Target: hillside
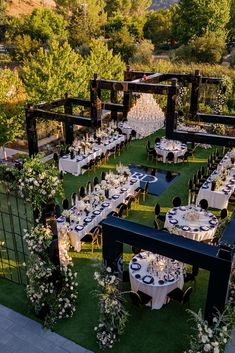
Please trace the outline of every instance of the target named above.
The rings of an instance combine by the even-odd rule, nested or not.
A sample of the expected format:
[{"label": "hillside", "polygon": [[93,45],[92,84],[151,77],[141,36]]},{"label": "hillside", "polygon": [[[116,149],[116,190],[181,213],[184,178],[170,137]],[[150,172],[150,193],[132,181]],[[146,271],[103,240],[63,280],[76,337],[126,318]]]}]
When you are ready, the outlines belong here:
[{"label": "hillside", "polygon": [[12,0],[7,2],[10,4],[7,7],[7,15],[21,17],[19,16],[30,14],[33,10],[34,8],[47,7],[51,8],[55,6],[54,1],[52,0]]},{"label": "hillside", "polygon": [[170,6],[179,2],[179,0],[152,0],[151,10],[152,9],[154,10],[162,8],[166,8]]}]

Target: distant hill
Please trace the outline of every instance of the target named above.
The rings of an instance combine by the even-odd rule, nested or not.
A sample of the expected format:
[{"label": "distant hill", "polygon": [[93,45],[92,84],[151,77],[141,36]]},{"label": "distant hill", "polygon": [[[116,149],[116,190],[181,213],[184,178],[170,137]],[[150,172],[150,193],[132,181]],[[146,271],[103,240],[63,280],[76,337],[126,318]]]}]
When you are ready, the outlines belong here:
[{"label": "distant hill", "polygon": [[8,2],[7,11],[7,15],[19,17],[25,15],[29,14],[34,10],[32,9],[44,7],[52,8],[56,5],[55,4],[53,0],[11,0]]},{"label": "distant hill", "polygon": [[152,4],[150,8],[151,9],[155,10],[157,9],[164,8],[168,8],[170,6],[179,2],[179,0],[152,0],[153,3]]}]

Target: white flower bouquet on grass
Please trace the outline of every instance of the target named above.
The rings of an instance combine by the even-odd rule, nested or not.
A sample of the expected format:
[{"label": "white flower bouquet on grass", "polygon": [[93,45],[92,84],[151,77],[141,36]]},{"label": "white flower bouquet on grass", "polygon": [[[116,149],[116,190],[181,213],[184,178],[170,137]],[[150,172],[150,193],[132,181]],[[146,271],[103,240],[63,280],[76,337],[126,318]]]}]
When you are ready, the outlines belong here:
[{"label": "white flower bouquet on grass", "polygon": [[99,298],[99,303],[100,313],[99,322],[97,326],[95,326],[94,330],[96,333],[96,337],[100,347],[104,349],[108,348],[112,348],[114,343],[118,341],[120,336],[124,331],[126,324],[128,316],[128,312],[124,309],[124,303],[122,295],[119,289],[119,279],[112,272],[110,266],[101,270],[101,272],[95,272],[94,277],[98,284],[99,289],[96,292]]}]

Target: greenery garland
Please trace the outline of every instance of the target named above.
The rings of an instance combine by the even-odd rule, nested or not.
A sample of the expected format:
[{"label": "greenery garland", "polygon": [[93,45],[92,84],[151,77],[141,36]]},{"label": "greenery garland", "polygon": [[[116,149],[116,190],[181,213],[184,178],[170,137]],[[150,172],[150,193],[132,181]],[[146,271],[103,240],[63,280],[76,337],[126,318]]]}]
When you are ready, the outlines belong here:
[{"label": "greenery garland", "polygon": [[99,288],[96,292],[99,298],[99,302],[100,314],[98,325],[94,329],[96,333],[96,337],[99,344],[100,348],[104,349],[107,348],[112,348],[114,343],[118,341],[120,336],[124,331],[128,317],[128,312],[125,310],[123,297],[119,289],[119,284],[120,280],[113,274],[110,267],[106,267],[108,268],[104,268],[99,272],[95,272],[94,277],[98,284]]}]

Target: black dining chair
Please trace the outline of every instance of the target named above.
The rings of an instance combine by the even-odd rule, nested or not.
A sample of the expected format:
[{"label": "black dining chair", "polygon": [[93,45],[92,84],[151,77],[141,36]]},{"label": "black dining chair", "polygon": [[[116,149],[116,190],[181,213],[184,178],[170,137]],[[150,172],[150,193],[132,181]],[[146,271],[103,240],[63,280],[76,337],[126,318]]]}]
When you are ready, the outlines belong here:
[{"label": "black dining chair", "polygon": [[221,210],[220,215],[220,220],[223,220],[227,218],[227,209],[225,208]]},{"label": "black dining chair", "polygon": [[81,186],[79,190],[79,194],[80,198],[84,198],[86,195],[85,187],[83,186]]},{"label": "black dining chair", "polygon": [[167,297],[171,300],[173,300],[179,302],[180,304],[184,304],[188,303],[188,307],[190,303],[190,297],[192,293],[193,290],[192,287],[188,287],[188,288],[184,290],[184,291],[179,288],[174,289],[174,290],[167,294]]},{"label": "black dining chair", "polygon": [[75,206],[78,200],[78,196],[77,193],[73,192],[71,196],[71,200],[72,206]]},{"label": "black dining chair", "polygon": [[62,203],[62,206],[64,210],[68,210],[69,208],[69,202],[67,198],[65,198]]},{"label": "black dining chair", "polygon": [[205,210],[209,209],[208,208],[208,201],[205,199],[201,199],[199,203],[200,207]]},{"label": "black dining chair", "polygon": [[139,254],[141,252],[141,248],[134,246],[132,246],[132,253],[135,255]]},{"label": "black dining chair", "polygon": [[166,157],[166,161],[169,163],[174,163],[174,153],[172,152],[168,152],[168,153]]},{"label": "black dining chair", "polygon": [[192,271],[190,272],[186,272],[184,275],[184,283],[190,282],[194,282],[194,290],[196,287],[196,278],[198,275],[199,271],[199,267],[195,265],[192,266]]},{"label": "black dining chair", "polygon": [[106,174],[106,172],[104,171],[102,171],[101,176],[101,180],[105,180]]},{"label": "black dining chair", "polygon": [[58,167],[59,163],[59,157],[57,153],[56,152],[53,154],[53,158],[55,166]]},{"label": "black dining chair", "polygon": [[155,206],[155,217],[156,219],[161,221],[164,222],[165,222],[165,217],[167,216],[159,214],[161,213],[161,209],[159,204],[157,203]]},{"label": "black dining chair", "polygon": [[86,185],[86,194],[88,194],[88,193],[93,191],[93,185],[91,181],[88,181]]},{"label": "black dining chair", "polygon": [[161,138],[157,137],[155,139],[155,144],[158,143],[160,143],[160,139]]},{"label": "black dining chair", "polygon": [[178,196],[177,196],[173,198],[172,203],[174,207],[178,207],[181,206],[181,198]]},{"label": "black dining chair", "polygon": [[99,180],[97,176],[96,175],[93,179],[93,185],[95,186],[99,184]]}]

